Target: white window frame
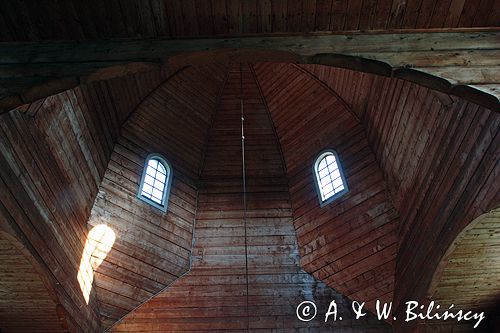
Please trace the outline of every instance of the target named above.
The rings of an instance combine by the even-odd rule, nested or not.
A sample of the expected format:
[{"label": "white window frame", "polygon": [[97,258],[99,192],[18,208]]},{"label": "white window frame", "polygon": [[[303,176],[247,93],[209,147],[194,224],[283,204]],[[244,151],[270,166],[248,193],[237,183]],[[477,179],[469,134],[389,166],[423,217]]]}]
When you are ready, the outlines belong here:
[{"label": "white window frame", "polygon": [[[137,198],[165,212],[167,211],[172,179],[173,177],[173,169],[171,165],[166,158],[161,155],[156,153],[152,153],[146,157],[142,173],[139,189],[137,194]],[[161,204],[149,198],[142,195],[145,178],[147,171],[148,164],[150,160],[156,160],[163,165],[166,171],[166,180],[162,199]]]},{"label": "white window frame", "polygon": [[[340,197],[344,195],[349,191],[347,183],[340,160],[335,150],[331,149],[327,149],[320,152],[317,156],[313,165],[313,169],[314,181],[316,190],[320,205],[322,207],[329,204]],[[318,167],[323,158],[328,155],[333,155],[336,161],[342,183],[343,183],[344,189],[340,191],[325,199],[323,198]]]}]

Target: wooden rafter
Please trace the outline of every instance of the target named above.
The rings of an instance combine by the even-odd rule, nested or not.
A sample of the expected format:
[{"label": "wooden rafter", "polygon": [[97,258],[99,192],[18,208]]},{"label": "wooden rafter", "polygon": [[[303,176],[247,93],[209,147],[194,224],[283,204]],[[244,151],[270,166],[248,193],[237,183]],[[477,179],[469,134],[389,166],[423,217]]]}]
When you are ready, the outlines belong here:
[{"label": "wooden rafter", "polygon": [[488,31],[413,33],[274,35],[221,38],[183,39],[155,39],[139,40],[135,39],[77,42],[0,43],[0,110],[8,110],[15,107],[82,84],[154,69],[166,64],[175,66],[219,62],[250,62],[261,61],[307,63],[321,64],[400,78],[467,99],[496,111],[499,107],[500,64],[498,60],[500,52],[500,33],[497,28]]}]

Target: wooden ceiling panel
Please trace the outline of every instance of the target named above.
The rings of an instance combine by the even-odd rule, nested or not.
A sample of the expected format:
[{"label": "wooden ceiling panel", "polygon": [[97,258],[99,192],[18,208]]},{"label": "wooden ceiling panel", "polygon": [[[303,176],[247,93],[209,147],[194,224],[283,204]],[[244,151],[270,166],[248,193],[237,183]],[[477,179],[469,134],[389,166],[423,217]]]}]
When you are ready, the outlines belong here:
[{"label": "wooden ceiling panel", "polygon": [[[255,70],[279,137],[285,160],[294,218],[302,264],[305,270],[350,298],[367,302],[367,307],[374,309],[373,299],[391,301],[394,289],[395,260],[398,247],[397,231],[398,225],[398,215],[389,199],[382,173],[369,146],[361,124],[336,95],[318,80],[297,66],[288,64],[256,64]],[[348,194],[321,208],[314,185],[312,166],[318,153],[328,148],[335,149],[339,155],[349,188]]]},{"label": "wooden ceiling panel", "polygon": [[500,66],[498,62],[499,32],[492,30],[460,32],[378,33],[322,34],[310,36],[291,35],[230,37],[190,39],[136,39],[77,42],[25,43],[0,43],[0,112],[7,111],[22,104],[40,99],[80,85],[138,73],[144,73],[136,77],[144,76],[148,73],[168,73],[184,66],[211,63],[267,61],[320,64],[399,78],[445,93],[460,97],[495,111],[499,110],[499,99],[498,83],[500,79]]},{"label": "wooden ceiling panel", "polygon": [[[29,104],[1,115],[0,120],[1,198],[0,211],[2,227],[4,223],[8,226],[8,231],[22,240],[23,244],[38,260],[68,314],[75,322],[75,330],[92,332],[99,331],[99,321],[95,311],[97,306],[95,300],[86,303],[77,277],[87,236],[87,223],[92,206],[122,124],[130,113],[151,90],[164,80],[164,72],[151,73],[85,85]],[[12,311],[26,311],[21,304],[13,303]],[[20,283],[19,288],[29,288]],[[8,291],[4,297],[10,297]]]},{"label": "wooden ceiling panel", "polygon": [[[360,118],[365,127],[370,144],[383,171],[393,201],[400,214],[402,223],[399,230],[401,245],[398,257],[396,287],[399,292],[395,298],[396,306],[404,300],[425,298],[434,272],[440,259],[462,229],[479,215],[500,205],[498,176],[500,167],[498,163],[500,115],[458,98],[393,78],[387,78],[341,69],[335,69],[313,65],[304,67],[338,93]],[[467,307],[475,306],[472,302]]]},{"label": "wooden ceiling panel", "polygon": [[[170,284],[186,272],[190,267],[193,224],[196,208],[198,175],[207,133],[220,89],[226,72],[224,66],[191,67],[177,73],[151,93],[130,116],[121,129],[121,134],[116,143],[97,195],[88,224],[89,229],[105,224],[115,233],[116,239],[111,250],[103,262],[95,270],[95,285],[102,325],[106,330],[126,314]],[[167,214],[136,197],[146,157],[149,153],[159,153],[166,157],[173,167],[173,177]]]},{"label": "wooden ceiling panel", "polygon": [[47,289],[37,271],[33,266],[32,262],[33,258],[27,258],[25,253],[22,252],[23,246],[0,231],[0,328],[1,332],[9,333],[22,332],[45,332],[64,333],[68,331],[67,326],[65,330],[60,321],[56,311],[56,307],[57,303]]},{"label": "wooden ceiling panel", "polygon": [[83,3],[79,1],[48,1],[41,3],[35,0],[21,2],[11,0],[2,2],[0,9],[0,41],[76,40],[133,37],[145,38],[156,37],[185,37],[223,35],[234,35],[250,33],[264,33],[367,30],[481,27],[500,26],[500,13],[496,8],[500,7],[499,0],[452,1],[448,0],[431,1],[425,0],[397,1],[378,0],[362,1],[341,1],[323,0],[319,1],[295,0],[268,1],[264,0],[244,1],[222,1],[218,0],[206,1],[170,1],[162,0],[144,1],[136,0],[124,1],[114,0],[105,2],[94,0]]},{"label": "wooden ceiling panel", "polygon": [[[389,324],[375,320],[372,315],[356,321],[349,309],[349,300],[301,269],[286,177],[278,143],[269,114],[250,66],[243,65],[241,74],[237,64],[230,71],[220,99],[206,143],[206,151],[201,174],[194,236],[193,263],[190,271],[159,294],[128,315],[112,328],[110,332],[215,332],[229,330],[233,332],[296,331],[316,331],[345,330],[351,332],[390,332]],[[305,300],[315,301],[318,309],[318,316],[310,322],[301,322],[296,318],[295,307]],[[244,113],[246,191],[243,190],[240,87],[243,87]],[[333,299],[337,302],[342,321],[324,323],[323,313]]]},{"label": "wooden ceiling panel", "polygon": [[437,302],[446,306],[453,303],[458,308],[480,310],[493,309],[500,303],[500,263],[497,256],[500,251],[500,208],[480,216],[477,220],[472,222],[459,236],[443,258],[438,271],[433,281],[435,290],[432,297]]}]

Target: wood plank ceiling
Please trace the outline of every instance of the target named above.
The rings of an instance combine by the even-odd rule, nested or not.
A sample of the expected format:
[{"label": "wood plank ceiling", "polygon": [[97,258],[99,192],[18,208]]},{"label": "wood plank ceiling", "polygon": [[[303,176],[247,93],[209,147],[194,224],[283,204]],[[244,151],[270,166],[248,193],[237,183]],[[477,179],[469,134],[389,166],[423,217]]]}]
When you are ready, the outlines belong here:
[{"label": "wood plank ceiling", "polygon": [[[416,33],[432,31],[451,33],[487,28],[494,31],[482,34],[488,45],[458,51],[446,48],[434,69],[435,50],[385,52],[383,60],[373,49],[369,57],[392,65],[368,63],[371,71],[387,70],[390,76],[396,76],[392,66],[415,65],[461,83],[485,83],[484,89],[498,97],[498,35],[494,27],[500,26],[500,0],[317,1],[200,1],[196,0],[24,1],[0,1],[0,42],[15,42],[30,60],[34,54],[58,58],[88,56],[84,52],[57,52],[57,41],[78,41],[82,50],[95,41],[129,37],[128,43],[150,43],[139,38],[165,38],[163,48],[139,47],[121,54],[114,49],[96,52],[103,63],[118,54],[129,58],[108,62],[112,69],[94,73],[95,67],[72,61],[16,68],[0,67],[1,89],[19,88],[6,105],[28,104],[0,115],[0,228],[16,235],[41,267],[44,284],[52,286],[75,332],[99,332],[115,324],[113,331],[199,330],[224,328],[266,330],[277,325],[284,331],[305,326],[295,320],[294,307],[299,299],[312,298],[324,307],[332,298],[347,307],[344,295],[361,300],[394,299],[397,312],[405,299],[424,299],[441,257],[461,230],[478,215],[500,206],[499,175],[500,115],[470,102],[478,100],[460,87],[459,96],[470,96],[470,101],[448,95],[453,91],[449,83],[437,80],[441,93],[400,79],[317,65],[265,64],[243,65],[243,81],[248,112],[248,217],[243,224],[239,144],[239,67],[229,70],[219,65],[193,67],[174,73],[170,67],[156,70],[165,57],[143,58],[143,54],[160,54],[179,38],[213,37],[215,56],[220,45],[240,45],[241,40],[226,38],[294,35],[301,41],[293,46],[301,58],[338,66],[345,58],[314,56],[322,52],[303,45],[320,45],[315,38],[347,38],[341,35],[316,36],[318,32],[350,32],[359,46],[374,33],[387,39],[386,33],[408,29]],[[174,165],[175,175],[168,214],[161,214],[134,198],[145,155],[151,151],[162,152]],[[337,202],[320,210],[312,185],[311,164],[315,154],[329,145],[338,150],[352,191]],[[88,306],[84,301],[77,278],[89,228],[103,223],[113,227],[118,237],[114,248],[96,270]],[[379,332],[388,326],[369,317],[366,321],[345,320],[341,329]],[[29,320],[25,332],[55,325],[51,313],[45,321]],[[39,89],[31,89],[33,76],[38,83],[57,78]],[[482,103],[497,112],[499,99]],[[26,290],[32,282],[20,280],[16,287]],[[116,79],[109,78],[145,70],[149,72]],[[19,256],[19,270],[29,267]],[[398,322],[395,329],[412,330]],[[437,295],[446,299],[444,286]],[[425,84],[427,76],[413,80]],[[2,241],[7,254],[12,247]],[[324,325],[316,319],[310,327]],[[237,51],[235,59],[246,58]],[[132,310],[153,295],[150,301]],[[9,61],[11,53],[1,55]]]},{"label": "wood plank ceiling", "polygon": [[[133,40],[155,38],[171,40],[201,38],[194,44],[202,44],[205,37],[246,37],[251,36],[314,35],[318,32],[346,33],[349,41],[353,33],[368,32],[370,37],[391,32],[463,32],[496,31],[500,23],[500,0],[441,0],[437,1],[425,0],[395,1],[387,0],[353,1],[326,0],[226,1],[220,0],[202,1],[130,0],[88,1],[84,4],[77,0],[40,2],[35,0],[22,1],[8,0],[0,3],[0,42],[90,41],[129,38]],[[332,55],[314,57],[307,62],[354,68],[359,67],[400,77],[460,96],[492,109],[499,109],[500,71],[498,64],[498,48],[490,49],[499,42],[497,38],[486,47],[478,45],[473,49],[440,47],[459,41],[450,35],[416,53],[406,42],[400,41],[396,56],[351,50],[328,49]],[[34,61],[50,44],[17,45],[22,49],[4,49],[0,69],[0,109],[10,109],[88,82],[118,75],[153,69],[171,54],[164,54],[154,59],[144,55],[126,60],[111,59],[107,62],[96,62],[96,59],[54,61],[41,66]],[[8,62],[21,54],[27,46],[36,47],[27,60],[17,64]],[[84,55],[93,47],[86,45],[84,51],[49,51],[51,55],[61,54]],[[344,54],[382,61],[384,64],[356,59],[345,59]],[[158,53],[158,46],[144,46],[135,48],[152,53]],[[253,48],[269,49],[275,42],[257,44]],[[189,48],[182,50],[168,45],[167,49],[177,49],[177,54],[197,51]],[[240,47],[217,41],[219,47],[233,48]],[[99,54],[116,56],[112,49]],[[304,52],[287,49],[302,57]],[[468,35],[465,40],[474,41],[477,37]],[[98,45],[97,50],[108,49],[107,45]],[[376,46],[388,45],[387,41],[379,41]],[[393,74],[386,64],[397,70]],[[218,48],[212,45],[204,50]],[[443,62],[439,66],[432,61]],[[422,41],[427,37],[416,37]],[[330,46],[339,44],[331,41]],[[437,78],[422,73],[429,73]]]},{"label": "wood plank ceiling", "polygon": [[0,231],[0,327],[3,332],[17,332],[21,333],[30,332],[36,333],[43,332],[47,332],[62,333],[67,332],[62,326],[56,311],[57,302],[55,302],[42,280],[36,269],[33,267],[32,258],[27,257],[26,251],[23,252],[23,245],[11,237]]},{"label": "wood plank ceiling", "polygon": [[[95,271],[95,285],[102,327],[106,329],[126,314],[170,284],[189,269],[193,226],[197,201],[196,185],[205,140],[221,85],[226,74],[225,66],[206,66],[202,68],[191,67],[178,73],[148,96],[123,126],[104,175],[88,224],[89,228],[104,224],[114,231],[116,239],[112,249]],[[168,214],[136,198],[146,156],[152,152],[159,153],[165,156],[175,168],[168,206]]]},{"label": "wood plank ceiling", "polygon": [[[364,300],[370,309],[374,310],[374,300],[391,301],[393,296],[396,255],[398,248],[397,230],[399,222],[398,214],[389,199],[382,173],[371,150],[362,126],[334,92],[296,65],[256,64],[255,70],[277,131],[286,164],[295,225],[304,269],[353,300]],[[312,167],[317,154],[326,149],[335,149],[345,170],[349,193],[333,203],[321,208],[315,191]]]},{"label": "wood plank ceiling", "polygon": [[[122,123],[141,100],[166,77],[167,73],[150,73],[89,85],[64,92],[0,116],[0,226],[18,237],[43,268],[49,282],[56,291],[61,303],[73,320],[76,331],[95,332],[100,331],[95,300],[87,306],[82,296],[77,278],[87,233],[87,223],[91,209]],[[35,326],[25,330],[37,330]],[[42,324],[32,321],[33,325]]]},{"label": "wood plank ceiling", "polygon": [[399,307],[406,299],[425,299],[434,272],[442,256],[464,227],[478,216],[500,206],[499,178],[500,168],[498,161],[500,146],[500,114],[496,113],[473,104],[405,81],[346,70],[313,65],[303,66],[339,94],[359,117],[367,132],[368,140],[383,171],[392,200],[400,214],[401,222],[399,230],[400,245],[397,266],[395,305]]},{"label": "wood plank ceiling", "polygon": [[[347,311],[349,304],[346,298],[302,270],[294,227],[286,176],[278,142],[269,113],[253,72],[248,65],[243,65],[241,75],[238,64],[230,70],[216,109],[207,139],[199,185],[199,192],[194,235],[193,261],[191,270],[158,295],[134,311],[112,328],[111,332],[201,332],[229,330],[233,332],[259,332],[272,331],[287,332],[297,330],[328,330],[332,325],[337,329],[355,332],[382,332],[390,330],[389,325],[370,316],[359,321],[353,319],[351,312]],[[305,299],[314,300],[319,309],[327,309],[330,300],[337,300],[343,321],[325,324],[322,315],[310,322],[300,322],[295,315],[295,306]],[[241,141],[241,111],[240,102],[241,88],[243,88],[244,110],[246,193],[243,189],[243,181]]]},{"label": "wood plank ceiling", "polygon": [[427,296],[437,304],[446,305],[441,307],[441,313],[448,308],[448,304],[454,304],[456,309],[467,309],[480,312],[485,311],[485,318],[479,326],[474,328],[475,322],[465,323],[459,323],[451,321],[433,320],[428,320],[425,326],[420,326],[422,333],[439,331],[446,332],[497,332],[500,327],[500,287],[500,262],[497,257],[500,250],[500,209],[495,209],[480,216],[470,223],[458,236],[442,258],[434,274],[431,286]]},{"label": "wood plank ceiling", "polygon": [[435,284],[432,299],[441,304],[454,304],[459,308],[482,309],[494,309],[500,302],[500,261],[498,255],[500,248],[500,209],[496,209],[481,216],[474,221],[462,232],[441,262],[442,266],[435,278]]},{"label": "wood plank ceiling", "polygon": [[[140,88],[130,100],[128,84],[138,83],[130,77],[121,92],[111,93],[117,87],[99,83],[100,90],[84,92],[79,88],[3,115],[2,157],[8,161],[2,169],[2,212],[11,227],[21,232],[31,249],[44,249],[38,255],[50,273],[55,271],[52,252],[61,249],[70,264],[53,276],[62,286],[58,293],[65,308],[82,331],[97,331],[92,317],[100,314],[103,327],[107,327],[170,283],[175,296],[185,288],[204,300],[206,293],[176,280],[194,262],[190,274],[215,274],[221,262],[238,263],[241,258],[241,244],[224,243],[242,233],[241,222],[234,222],[232,215],[242,213],[237,209],[241,194],[235,173],[239,164],[235,144],[228,144],[237,121],[238,92],[233,81],[226,83],[223,94],[218,98],[225,74],[222,66],[184,68],[154,92],[149,93],[167,74],[147,78],[150,89]],[[401,300],[412,296],[401,291],[412,290],[417,296],[425,294],[433,264],[410,251],[416,247],[432,248],[429,237],[423,238],[413,230],[434,216],[423,219],[401,204],[413,199],[416,206],[425,204],[424,191],[414,197],[409,189],[426,185],[412,183],[429,178],[417,172],[425,172],[453,190],[456,195],[440,197],[428,186],[424,187],[435,197],[433,212],[442,208],[454,214],[443,214],[426,230],[443,241],[434,244],[441,253],[470,218],[498,202],[496,186],[489,188],[498,173],[495,157],[498,150],[498,115],[458,99],[399,80],[319,66],[257,64],[244,69],[248,108],[258,114],[249,114],[249,176],[249,188],[267,199],[262,201],[249,196],[249,204],[267,217],[271,204],[280,208],[273,219],[255,219],[261,233],[256,239],[269,241],[268,247],[278,246],[276,254],[286,251],[284,258],[297,258],[289,264],[298,269],[298,252],[302,257],[300,265],[335,289],[330,289],[302,272],[303,283],[313,283],[332,297],[339,297],[337,292],[359,300],[370,301],[377,298]],[[74,311],[82,301],[75,277],[83,247],[90,207],[104,172],[104,176],[88,227],[104,222],[115,229],[119,237],[115,248],[96,270],[89,312]],[[134,197],[145,156],[153,150],[167,155],[176,170],[169,214],[161,216]],[[329,146],[338,149],[352,191],[337,203],[319,210],[310,167],[316,153]],[[462,191],[467,183],[444,182],[448,174],[434,170],[423,149],[432,150],[444,166],[459,163],[455,156],[477,155],[474,160],[463,160],[451,170],[457,179],[471,179],[467,192]],[[75,201],[52,202],[50,194],[41,199],[47,181],[52,194],[60,194],[59,186],[74,188],[65,197],[74,196]],[[72,127],[76,141],[58,140],[49,129],[65,121],[73,127],[58,125],[61,130]],[[133,317],[156,308],[146,303],[116,326],[134,330]],[[63,221],[56,214],[78,214],[83,224],[53,224],[42,216],[53,216],[53,221]],[[244,315],[234,325],[267,325],[270,321],[259,315]],[[32,233],[28,225],[30,218],[43,235],[50,229],[55,236],[42,240]],[[458,202],[464,203],[463,220],[455,224],[458,208],[439,206]],[[222,325],[212,311],[220,305],[208,304],[206,312],[214,326]],[[142,96],[148,96],[120,131],[119,127]],[[284,223],[294,223],[298,244],[284,242],[293,234]],[[435,140],[448,143],[449,161],[437,149],[443,144],[431,144]],[[162,304],[171,297],[168,289],[149,303]],[[197,221],[194,252],[190,252],[190,241],[195,216]],[[409,259],[395,263],[400,236],[403,253]],[[256,302],[269,291],[278,287],[258,284],[264,294],[254,294]],[[265,142],[276,140],[269,133],[270,124],[275,126],[278,142],[266,148]],[[225,290],[219,275],[210,276],[214,288]],[[122,110],[112,108],[114,98],[127,99]],[[40,147],[52,152],[50,161],[39,157]],[[36,139],[30,141],[17,134],[23,127]],[[272,173],[284,167],[287,183],[274,183],[284,176]],[[428,109],[428,113],[412,122],[416,109]],[[462,127],[462,143],[450,139]],[[445,122],[455,129],[445,131],[435,122]],[[227,227],[219,222],[215,227],[207,225],[219,219],[229,223]],[[395,206],[406,217],[400,225]],[[230,233],[220,238],[213,233],[215,229]],[[219,241],[236,251],[221,251]],[[275,160],[279,150],[281,145],[284,162]],[[251,260],[267,260],[269,255],[257,255]],[[45,165],[54,159],[59,171]],[[167,317],[160,317],[160,326],[172,321]],[[370,99],[385,100],[386,109]],[[39,123],[38,130],[46,134],[36,134],[32,121]],[[76,161],[83,173],[76,173],[72,167]],[[52,211],[47,207],[73,204]],[[233,309],[235,314],[249,308],[245,306]],[[422,283],[415,288],[416,271]],[[16,180],[13,173],[30,175]],[[288,268],[284,262],[276,261],[277,267]],[[467,197],[468,191],[478,193],[477,197]],[[66,182],[51,185],[58,177]],[[227,174],[227,181],[220,181],[221,173]],[[228,73],[228,79],[234,80],[234,70]],[[394,276],[396,265],[402,265],[398,274]],[[175,302],[171,305],[179,309],[185,306]],[[450,233],[445,226],[451,223],[454,227]],[[283,196],[288,185],[290,198]],[[110,96],[102,95],[105,86]],[[344,97],[347,106],[334,92]],[[31,215],[22,217],[26,208]],[[420,158],[406,159],[407,154]],[[289,316],[286,311],[276,316]],[[84,89],[96,89],[97,84]],[[33,206],[37,202],[48,206]],[[356,113],[349,113],[349,105]],[[480,161],[479,169],[472,171]]]},{"label": "wood plank ceiling", "polygon": [[[225,286],[226,272],[241,269],[241,232],[248,231],[247,245],[250,251],[276,247],[276,262],[271,264],[267,252],[248,255],[256,266],[291,268],[303,267],[331,288],[302,271],[290,278],[346,303],[338,294],[369,302],[377,298],[398,301],[425,294],[437,261],[455,236],[476,215],[498,203],[497,156],[499,115],[464,101],[400,80],[322,66],[261,63],[244,68],[244,88],[248,108],[249,190],[249,207],[255,210],[257,227],[243,228],[236,215],[241,213],[241,191],[237,173],[239,162],[236,143],[226,142],[234,137],[239,99],[234,69],[228,72],[223,66],[199,66],[171,73],[146,74],[78,88],[2,115],[2,158],[7,161],[2,168],[2,213],[11,228],[17,231],[61,287],[55,289],[78,330],[97,332],[100,320],[104,329],[170,284],[170,288],[126,317],[114,328],[135,330],[134,317],[147,318],[168,300],[177,312],[190,304],[172,300],[187,290],[199,300],[212,299],[211,288],[246,296],[241,279]],[[145,155],[153,151],[163,153],[173,163],[175,172],[169,213],[164,215],[134,198]],[[89,307],[84,306],[76,277],[87,229],[102,223],[112,226],[118,236],[116,245],[96,271]],[[335,204],[319,209],[310,167],[315,154],[328,146],[338,149],[351,191]],[[257,281],[276,281],[274,273],[255,271],[252,278],[261,294],[249,294],[259,309],[267,303],[260,297],[282,287]],[[264,314],[238,315],[250,308],[237,302],[235,328],[266,327],[272,321]],[[222,325],[219,311],[220,303],[203,303],[213,328]],[[425,195],[435,197],[430,211],[440,214],[421,218],[415,210],[426,204]],[[53,257],[58,250],[65,254],[68,264],[58,271]],[[296,299],[297,284],[286,282],[282,295]],[[214,283],[206,292],[193,287],[202,277]],[[451,196],[439,196],[431,181],[440,182]],[[167,315],[158,317],[158,327],[168,327],[173,320]],[[178,322],[175,327],[204,327],[201,323]],[[53,233],[53,237],[41,239],[28,224],[36,225],[40,234]],[[421,257],[412,248],[429,248],[428,255]],[[191,252],[192,229],[195,219],[195,249]],[[431,237],[422,237],[415,229],[425,228]],[[289,309],[271,316],[289,318]],[[77,213],[76,223],[60,224]],[[129,113],[142,98],[147,97],[129,118]],[[47,188],[62,201],[51,201]],[[280,208],[270,218],[270,204]],[[192,267],[186,281],[177,279]],[[87,224],[92,202],[97,195],[91,217]],[[224,272],[223,262],[235,263]],[[296,232],[297,244],[287,242]],[[47,153],[43,159],[39,155],[42,147]],[[399,224],[397,208],[404,216]],[[251,243],[267,239],[269,244]],[[397,250],[404,259],[396,261]],[[80,174],[72,167],[78,162]],[[402,202],[415,202],[408,208]],[[282,153],[285,161],[275,159]],[[424,115],[413,111],[428,110]],[[445,179],[465,180],[454,183]],[[52,131],[59,127],[59,137]],[[409,191],[421,187],[423,192]]]},{"label": "wood plank ceiling", "polygon": [[78,1],[51,1],[41,2],[36,0],[20,1],[10,0],[0,2],[0,41],[76,40],[133,37],[145,38],[154,37],[184,37],[262,33],[370,30],[419,29],[499,26],[500,22],[500,1],[496,0],[455,1],[449,0],[411,0],[407,1],[367,0],[315,0],[311,1],[283,0],[266,1],[262,0],[242,1],[156,0],[144,1],[140,0]]}]

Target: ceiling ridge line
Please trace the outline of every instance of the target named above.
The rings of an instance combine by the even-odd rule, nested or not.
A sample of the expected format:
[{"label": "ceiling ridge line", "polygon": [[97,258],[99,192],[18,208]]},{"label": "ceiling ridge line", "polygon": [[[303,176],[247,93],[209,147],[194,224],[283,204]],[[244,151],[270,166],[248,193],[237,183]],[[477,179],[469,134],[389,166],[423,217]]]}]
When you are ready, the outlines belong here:
[{"label": "ceiling ridge line", "polygon": [[203,147],[202,151],[201,162],[199,166],[198,175],[198,183],[200,182],[201,174],[203,170],[205,164],[206,158],[206,152],[208,144],[208,140],[210,136],[210,132],[212,131],[215,120],[216,115],[221,102],[221,97],[227,83],[229,75],[230,69],[228,66],[225,66],[225,74],[219,90],[217,96],[213,111],[209,121],[210,122],[208,128],[205,138]]},{"label": "ceiling ridge line", "polygon": [[[189,65],[187,66],[183,66],[177,69],[163,80],[153,89],[147,94],[143,97],[133,110],[129,113],[122,123],[120,124],[119,135],[122,136],[122,129],[125,125],[126,126],[133,114],[135,114],[149,97],[158,91],[163,85],[176,76],[182,72],[189,67]],[[160,71],[164,71],[167,67],[163,67]]]},{"label": "ceiling ridge line", "polygon": [[[360,119],[354,111],[353,111],[351,106],[332,88],[322,80],[316,75],[311,72],[307,69],[297,64],[291,64],[299,70],[306,74],[310,77],[319,82],[321,86],[325,88],[329,91],[331,95],[338,99],[348,111],[358,122],[358,123],[363,124]],[[331,68],[335,68],[337,67],[333,67]]]},{"label": "ceiling ridge line", "polygon": [[287,168],[284,157],[283,151],[276,128],[275,123],[273,119],[261,86],[257,77],[254,66],[256,64],[249,64],[250,71],[252,74],[254,80],[259,91],[260,96],[266,110],[266,114],[267,114],[272,126],[273,132],[279,151],[281,158],[283,170],[283,173],[287,181],[287,186],[289,186],[289,183],[287,175]]}]

